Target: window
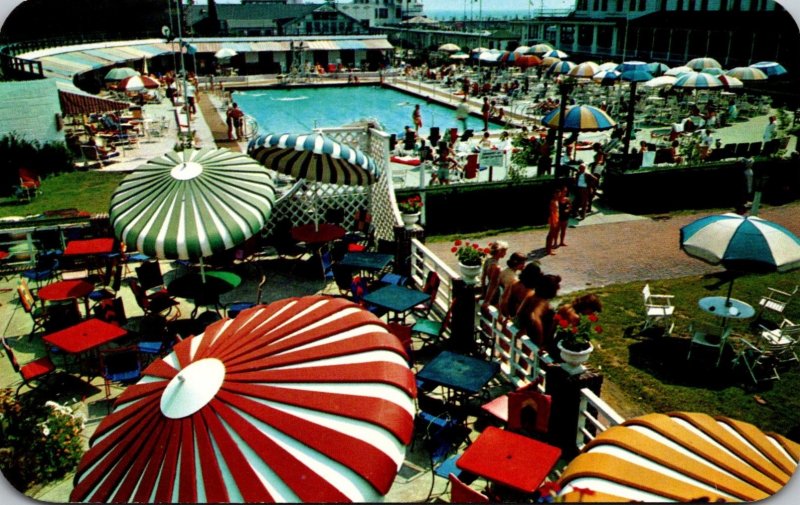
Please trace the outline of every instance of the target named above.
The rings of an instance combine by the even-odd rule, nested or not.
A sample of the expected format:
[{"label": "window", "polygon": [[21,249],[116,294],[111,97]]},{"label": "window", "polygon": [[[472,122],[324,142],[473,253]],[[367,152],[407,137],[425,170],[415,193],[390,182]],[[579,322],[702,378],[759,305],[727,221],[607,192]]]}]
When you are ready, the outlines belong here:
[{"label": "window", "polygon": [[684,7],[683,6],[683,0],[677,0],[676,7],[676,11],[681,12],[679,11],[683,11]]},{"label": "window", "polygon": [[701,0],[700,6],[699,10],[704,11],[708,11],[708,0]]},{"label": "window", "polygon": [[694,6],[695,8],[694,1],[695,0],[687,0],[687,11],[692,12],[690,11],[694,11]]},{"label": "window", "polygon": [[593,3],[593,9],[594,11],[598,11],[599,9],[599,0],[594,0]]},{"label": "window", "polygon": [[616,11],[621,12],[624,10],[624,0],[616,0]]},{"label": "window", "polygon": [[588,0],[578,0],[576,5],[576,9],[585,11],[588,10]]},{"label": "window", "polygon": [[661,0],[661,5],[660,9],[663,13],[664,12],[667,10],[667,0]]},{"label": "window", "polygon": [[646,11],[647,9],[647,0],[639,0],[639,10],[642,11]]},{"label": "window", "polygon": [[636,9],[636,0],[629,0],[629,6],[628,10],[631,11],[635,11]]},{"label": "window", "polygon": [[758,3],[760,3],[756,0],[750,0],[750,11],[754,11],[758,10]]},{"label": "window", "polygon": [[601,3],[601,10],[603,11],[607,11],[608,9],[608,0],[602,0]]},{"label": "window", "polygon": [[732,0],[732,11],[741,11],[741,0]]}]

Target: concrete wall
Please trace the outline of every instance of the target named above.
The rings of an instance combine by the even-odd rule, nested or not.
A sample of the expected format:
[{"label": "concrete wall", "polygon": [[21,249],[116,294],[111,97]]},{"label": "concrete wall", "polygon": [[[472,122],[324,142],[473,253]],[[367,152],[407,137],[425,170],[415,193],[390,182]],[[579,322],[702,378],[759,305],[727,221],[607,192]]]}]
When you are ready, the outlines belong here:
[{"label": "concrete wall", "polygon": [[55,115],[61,112],[56,83],[49,79],[11,82],[0,82],[0,137],[13,133],[20,137],[41,142],[64,141],[63,131],[59,132],[56,126]]}]

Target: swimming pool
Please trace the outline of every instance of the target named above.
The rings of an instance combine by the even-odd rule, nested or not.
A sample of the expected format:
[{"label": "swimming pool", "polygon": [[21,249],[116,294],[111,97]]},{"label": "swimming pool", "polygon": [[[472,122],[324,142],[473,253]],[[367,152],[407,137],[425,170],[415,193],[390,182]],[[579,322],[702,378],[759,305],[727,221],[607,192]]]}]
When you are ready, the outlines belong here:
[{"label": "swimming pool", "polygon": [[[315,128],[336,127],[366,118],[376,118],[388,133],[400,133],[406,125],[413,126],[411,117],[415,104],[421,105],[423,124],[422,132],[427,134],[431,126],[439,127],[442,132],[456,126],[461,131],[463,126],[456,119],[454,110],[395,90],[373,86],[353,86],[349,87],[328,87],[269,90],[263,89],[233,92],[233,99],[245,113],[255,118],[262,133],[309,133]],[[468,127],[477,131],[482,128],[482,123],[478,118],[468,117]]]}]

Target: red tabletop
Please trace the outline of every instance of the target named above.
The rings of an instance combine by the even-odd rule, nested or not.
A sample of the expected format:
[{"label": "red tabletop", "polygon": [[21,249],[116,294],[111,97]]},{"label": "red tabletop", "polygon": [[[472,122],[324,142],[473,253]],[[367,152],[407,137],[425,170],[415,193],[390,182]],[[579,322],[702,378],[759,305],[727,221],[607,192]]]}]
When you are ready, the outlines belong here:
[{"label": "red tabletop", "polygon": [[92,317],[75,325],[42,337],[47,344],[57,347],[67,353],[78,354],[88,351],[126,335],[127,331],[120,327],[100,320]]},{"label": "red tabletop", "polygon": [[111,238],[97,238],[93,239],[70,240],[67,244],[63,254],[66,256],[81,255],[87,255],[106,254],[114,252],[115,239]]},{"label": "red tabletop", "polygon": [[344,237],[346,230],[342,227],[338,225],[329,223],[321,223],[317,225],[311,223],[292,228],[290,232],[293,239],[300,242],[304,242],[312,244],[330,242]]},{"label": "red tabletop", "polygon": [[489,426],[481,434],[464,452],[456,463],[459,468],[494,482],[525,493],[531,493],[537,489],[552,470],[561,455],[561,449],[512,432]]},{"label": "red tabletop", "polygon": [[38,296],[41,300],[48,301],[62,301],[87,297],[94,289],[94,284],[85,280],[75,279],[77,280],[67,280],[55,282],[40,288],[38,292]]},{"label": "red tabletop", "polygon": [[6,259],[9,255],[10,254],[6,251],[0,251],[0,260],[2,260]]}]

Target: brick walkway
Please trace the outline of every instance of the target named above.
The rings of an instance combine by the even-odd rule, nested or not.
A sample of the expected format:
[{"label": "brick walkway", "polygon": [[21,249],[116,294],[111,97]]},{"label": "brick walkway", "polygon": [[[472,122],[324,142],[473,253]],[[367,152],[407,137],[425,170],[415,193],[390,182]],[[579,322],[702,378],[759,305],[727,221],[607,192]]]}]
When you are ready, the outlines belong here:
[{"label": "brick walkway", "polygon": [[[506,240],[510,246],[509,253],[519,251],[528,254],[528,258],[540,260],[544,272],[562,276],[561,294],[589,288],[613,284],[700,275],[720,271],[721,267],[708,265],[685,254],[679,247],[679,228],[701,217],[716,214],[712,210],[698,213],[687,215],[665,215],[663,219],[658,218],[583,226],[568,229],[566,237],[567,247],[556,249],[554,256],[544,256],[544,247],[547,230],[543,228],[522,232],[506,233],[477,240],[482,245],[497,239]],[[758,216],[782,225],[794,233],[800,236],[800,201],[786,205],[762,210]],[[457,271],[457,262],[450,250],[451,242],[434,242],[426,244],[430,249]]]}]

